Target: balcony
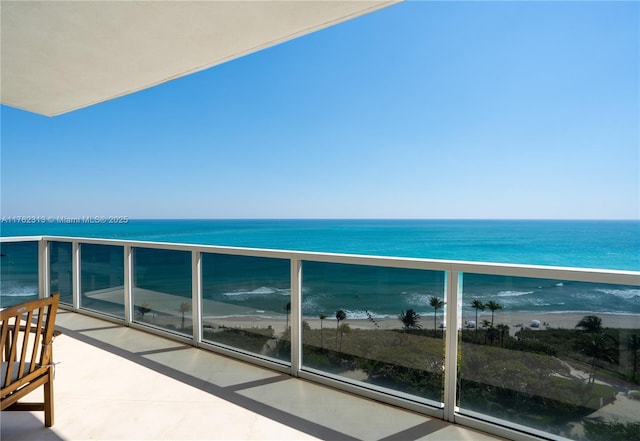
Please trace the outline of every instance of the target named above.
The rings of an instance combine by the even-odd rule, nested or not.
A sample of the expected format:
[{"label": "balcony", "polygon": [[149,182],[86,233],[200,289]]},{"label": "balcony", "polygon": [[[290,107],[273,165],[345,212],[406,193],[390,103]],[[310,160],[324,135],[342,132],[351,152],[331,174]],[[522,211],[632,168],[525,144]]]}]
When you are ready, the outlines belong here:
[{"label": "balcony", "polygon": [[[3,291],[9,282],[34,287],[34,296],[59,292],[63,303],[58,322],[63,334],[56,342],[56,360],[60,362],[56,384],[57,422],[50,434],[55,439],[104,438],[115,439],[186,439],[215,437],[226,439],[475,439],[588,439],[592,430],[639,427],[637,351],[629,345],[640,333],[639,312],[616,310],[614,300],[639,292],[640,273],[628,271],[610,271],[312,253],[60,237],[2,238]],[[32,416],[3,415],[3,439],[26,436],[21,430],[44,430]],[[548,302],[545,314],[509,300],[525,292]],[[578,345],[604,336],[612,342],[601,357]],[[583,310],[577,313],[562,310],[563,301],[583,299]],[[408,321],[409,309],[397,310],[395,305],[408,305],[421,313]],[[597,332],[587,329],[589,323],[597,325]],[[470,306],[479,299],[482,309]],[[612,311],[603,314],[604,302]]]}]

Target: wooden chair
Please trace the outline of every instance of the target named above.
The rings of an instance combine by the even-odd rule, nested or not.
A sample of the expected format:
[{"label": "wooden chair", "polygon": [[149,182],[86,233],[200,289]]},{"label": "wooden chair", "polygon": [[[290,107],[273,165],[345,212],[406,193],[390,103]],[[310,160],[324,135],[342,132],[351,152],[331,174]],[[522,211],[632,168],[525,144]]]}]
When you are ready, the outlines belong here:
[{"label": "wooden chair", "polygon": [[[30,301],[0,310],[1,341],[1,349],[2,359],[0,381],[1,388],[0,401],[2,411],[45,411],[45,427],[51,427],[54,422],[53,377],[52,344],[54,336],[58,334],[54,331],[55,319],[58,306],[59,294],[48,298]],[[36,403],[18,403],[18,401],[42,385],[44,386],[44,401]]]}]

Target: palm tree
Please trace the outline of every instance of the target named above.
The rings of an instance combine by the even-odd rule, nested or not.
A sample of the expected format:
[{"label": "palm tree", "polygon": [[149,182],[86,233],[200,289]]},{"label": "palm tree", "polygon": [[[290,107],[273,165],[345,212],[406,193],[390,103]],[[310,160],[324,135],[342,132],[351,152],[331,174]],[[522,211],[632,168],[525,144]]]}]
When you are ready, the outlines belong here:
[{"label": "palm tree", "polygon": [[500,310],[503,309],[502,305],[492,300],[485,304],[485,307],[490,310],[491,310],[492,313],[491,324],[492,328],[494,324],[494,314],[496,310]]},{"label": "palm tree", "polygon": [[286,326],[285,331],[289,329],[289,316],[291,308],[291,304],[289,301],[284,307],[284,308],[286,312]]},{"label": "palm tree", "polygon": [[345,333],[351,333],[351,329],[349,325],[346,323],[343,324],[339,326],[340,339],[339,348],[339,352],[341,352],[342,342],[344,332]]},{"label": "palm tree", "polygon": [[[498,328],[497,328],[492,325],[486,329],[485,334],[486,338],[488,338],[490,345],[491,343],[492,345],[496,338],[499,334],[499,332]],[[486,339],[485,342],[486,344]]]},{"label": "palm tree", "polygon": [[483,302],[476,298],[471,302],[471,306],[475,309],[475,330],[477,336],[478,324],[478,310],[483,311],[485,310],[485,306]]},{"label": "palm tree", "polygon": [[576,349],[583,354],[589,357],[592,357],[591,368],[589,375],[588,383],[595,383],[595,372],[598,360],[602,360],[615,363],[615,358],[617,354],[616,349],[615,339],[609,335],[604,333],[589,333],[591,334],[586,334],[584,338],[576,344]]},{"label": "palm tree", "polygon": [[501,347],[504,347],[504,339],[506,335],[508,335],[510,329],[508,325],[502,324],[500,324],[496,326],[496,327],[500,334]]},{"label": "palm tree", "polygon": [[336,347],[338,343],[338,338],[340,322],[341,321],[345,319],[346,319],[346,313],[342,310],[338,310],[335,316],[337,320],[336,337]]},{"label": "palm tree", "polygon": [[437,335],[437,310],[443,307],[444,307],[445,303],[443,300],[435,296],[431,296],[430,299],[430,306],[434,308],[434,335]]},{"label": "palm tree", "polygon": [[190,308],[190,303],[186,301],[185,301],[180,304],[179,310],[182,314],[181,325],[181,329],[184,330],[185,326],[184,324],[185,320],[185,312],[189,311],[191,307]]},{"label": "palm tree", "polygon": [[637,334],[627,335],[626,342],[627,348],[632,354],[633,359],[632,364],[633,368],[631,380],[634,381],[637,373],[638,357],[638,353],[640,350],[640,335]]},{"label": "palm tree", "polygon": [[408,309],[406,312],[402,310],[398,317],[403,324],[405,330],[418,329],[422,327],[418,322],[420,318],[419,314],[417,314],[413,309]]},{"label": "palm tree", "polygon": [[600,333],[602,330],[602,320],[598,316],[592,315],[588,315],[590,316],[585,316],[580,320],[576,326],[576,328],[582,328],[582,330],[588,333]]},{"label": "palm tree", "polygon": [[321,324],[321,348],[323,348],[323,320],[327,318],[327,315],[321,313],[319,316],[319,317]]},{"label": "palm tree", "polygon": [[489,334],[490,331],[488,330],[492,328],[492,325],[490,321],[486,319],[483,320],[484,336],[484,343],[487,344],[487,338]]}]

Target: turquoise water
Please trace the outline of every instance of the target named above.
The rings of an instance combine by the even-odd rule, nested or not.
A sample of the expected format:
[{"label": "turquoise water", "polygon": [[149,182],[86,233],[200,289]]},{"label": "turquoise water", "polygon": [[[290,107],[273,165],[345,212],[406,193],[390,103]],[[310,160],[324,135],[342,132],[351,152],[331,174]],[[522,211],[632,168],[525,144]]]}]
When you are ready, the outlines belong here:
[{"label": "turquoise water", "polygon": [[[2,224],[2,236],[50,235],[120,239],[373,255],[629,270],[640,270],[640,221],[580,221],[352,220],[133,220],[125,224],[44,224],[40,225]],[[432,295],[442,296],[443,273],[307,264],[304,273],[303,313],[311,315],[345,309],[352,318],[397,316],[399,311],[412,308],[423,314],[429,314],[428,298]],[[469,299],[496,300],[506,309],[521,311],[589,311],[640,314],[640,287],[577,283],[558,280],[518,279],[473,275],[465,275],[465,309]],[[288,298],[288,262],[275,259],[250,259],[238,265],[231,257],[204,260],[205,298],[231,304],[268,311],[280,311]],[[3,298],[30,296],[38,290],[33,247],[3,245],[1,292]],[[147,288],[177,293],[191,282],[178,276],[162,277],[162,264],[149,264],[148,268],[140,269],[139,283],[148,284]],[[190,278],[188,264],[183,277]],[[248,282],[247,274],[254,274]]]},{"label": "turquoise water", "polygon": [[123,239],[181,243],[359,254],[494,262],[627,270],[640,270],[640,221],[527,221],[495,220],[132,220],[125,224],[2,224],[1,236],[49,235]]}]

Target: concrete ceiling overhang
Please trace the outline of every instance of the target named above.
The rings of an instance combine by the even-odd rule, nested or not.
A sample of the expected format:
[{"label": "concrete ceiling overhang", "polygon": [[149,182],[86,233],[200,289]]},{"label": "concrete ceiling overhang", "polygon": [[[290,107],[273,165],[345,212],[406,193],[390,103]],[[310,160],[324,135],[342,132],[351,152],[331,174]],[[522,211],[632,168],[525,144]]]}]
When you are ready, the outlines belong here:
[{"label": "concrete ceiling overhang", "polygon": [[113,1],[2,0],[0,4],[1,70],[0,87],[2,104],[48,116],[58,115],[128,94],[166,82],[391,5],[401,0],[371,1],[367,0],[211,1],[172,0],[168,1],[139,0]]}]

